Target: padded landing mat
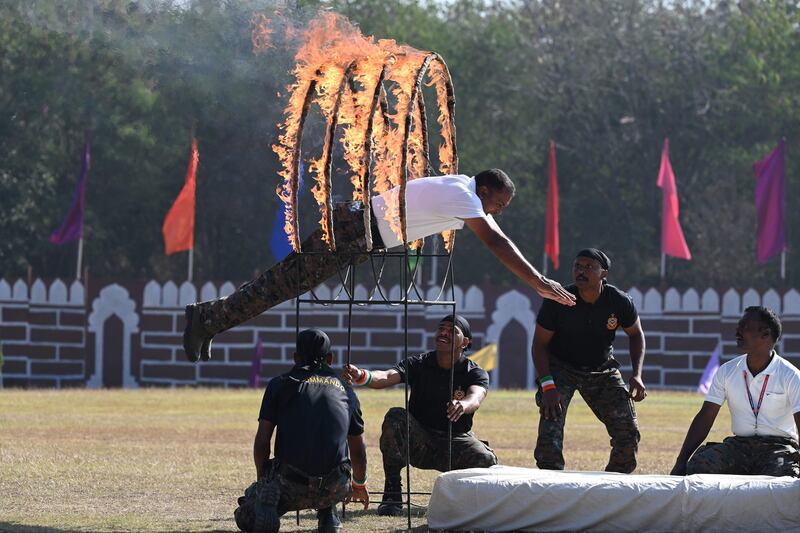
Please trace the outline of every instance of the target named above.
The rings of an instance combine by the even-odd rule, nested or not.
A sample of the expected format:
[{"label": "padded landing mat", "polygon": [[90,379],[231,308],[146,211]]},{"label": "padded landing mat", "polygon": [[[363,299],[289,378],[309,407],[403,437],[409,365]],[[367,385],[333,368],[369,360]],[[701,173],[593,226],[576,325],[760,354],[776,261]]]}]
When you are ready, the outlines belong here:
[{"label": "padded landing mat", "polygon": [[600,472],[551,471],[502,466],[488,468],[460,470],[441,474],[435,482],[427,513],[429,529],[487,531],[540,531],[544,532],[591,531],[709,532],[714,531],[785,531],[800,532],[800,479],[785,477],[714,475],[696,475],[684,477],[664,475],[629,475]]}]

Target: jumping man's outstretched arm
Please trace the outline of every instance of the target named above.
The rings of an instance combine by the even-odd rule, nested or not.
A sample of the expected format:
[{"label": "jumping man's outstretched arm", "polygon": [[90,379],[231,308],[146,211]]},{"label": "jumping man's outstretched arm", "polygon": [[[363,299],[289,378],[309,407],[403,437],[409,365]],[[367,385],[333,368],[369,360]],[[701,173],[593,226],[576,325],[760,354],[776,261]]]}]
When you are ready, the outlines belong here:
[{"label": "jumping man's outstretched arm", "polygon": [[510,238],[506,236],[492,218],[472,218],[465,219],[465,223],[483,243],[504,265],[520,279],[534,289],[542,297],[554,300],[562,304],[571,306],[575,304],[575,296],[564,289],[558,282],[549,279],[540,274],[525,258]]}]

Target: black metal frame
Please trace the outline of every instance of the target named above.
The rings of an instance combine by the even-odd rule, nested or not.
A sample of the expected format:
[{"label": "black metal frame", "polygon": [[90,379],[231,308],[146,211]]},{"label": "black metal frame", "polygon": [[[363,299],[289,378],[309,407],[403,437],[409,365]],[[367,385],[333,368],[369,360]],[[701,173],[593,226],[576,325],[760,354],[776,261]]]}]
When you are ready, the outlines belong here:
[{"label": "black metal frame", "polygon": [[[352,338],[352,324],[353,306],[386,305],[403,307],[404,358],[406,363],[406,373],[411,372],[408,363],[409,354],[408,337],[408,320],[409,306],[449,306],[454,316],[456,311],[453,253],[425,253],[419,250],[411,253],[407,246],[401,251],[395,252],[374,250],[370,252],[313,252],[299,251],[299,255],[314,255],[323,254],[349,258],[344,271],[338,270],[341,289],[333,299],[321,299],[316,295],[313,288],[308,291],[311,297],[305,298],[299,293],[295,299],[295,323],[296,335],[300,330],[300,304],[321,305],[326,306],[348,304],[347,346],[345,365],[351,362]],[[420,260],[426,258],[447,258],[447,263],[439,292],[435,300],[427,300],[421,293],[416,281]],[[411,530],[411,507],[415,505],[411,501],[411,495],[424,495],[431,496],[431,492],[415,492],[411,491],[410,468],[410,421],[409,404],[410,390],[408,376],[404,384],[404,395],[406,414],[406,502],[402,503],[407,509],[407,527]],[[400,273],[401,280],[400,285],[402,291],[400,299],[390,299],[380,286],[387,259],[398,259],[402,263]],[[355,296],[357,257],[368,256],[373,276],[374,286],[367,299],[356,299]],[[448,422],[448,472],[452,467],[452,423]],[[450,390],[453,391],[455,362],[455,343],[451,343]],[[375,257],[382,258],[382,263],[378,272],[375,268]],[[441,299],[448,287],[449,281],[450,301]],[[408,265],[411,258],[418,258],[413,268]],[[298,279],[302,262],[297,261]],[[297,510],[296,519],[299,526],[300,515]],[[345,513],[345,502],[342,506],[343,517]],[[338,298],[344,294],[345,299]],[[417,298],[411,299],[414,294]]]}]

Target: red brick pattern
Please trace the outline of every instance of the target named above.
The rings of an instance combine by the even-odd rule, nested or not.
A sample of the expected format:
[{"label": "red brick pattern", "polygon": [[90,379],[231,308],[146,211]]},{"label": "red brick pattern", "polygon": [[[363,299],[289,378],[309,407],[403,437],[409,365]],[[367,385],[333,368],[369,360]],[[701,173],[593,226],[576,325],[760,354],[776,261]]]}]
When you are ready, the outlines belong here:
[{"label": "red brick pattern", "polygon": [[[211,361],[195,365],[185,361],[182,348],[183,306],[160,307],[158,296],[162,285],[138,282],[120,283],[129,293],[136,316],[136,329],[130,335],[130,367],[127,371],[140,386],[196,385],[230,387],[248,384],[257,337],[262,343],[261,377],[265,380],[291,368],[295,336],[295,308],[291,305],[281,306],[215,338]],[[4,352],[3,382],[6,386],[43,387],[84,387],[96,368],[96,334],[87,332],[93,304],[103,286],[90,287],[85,304],[29,301],[30,290],[9,282],[0,286],[0,341]],[[728,291],[706,298],[708,291],[698,291],[687,298],[688,309],[681,308],[680,292],[646,290],[632,292],[640,312],[648,346],[643,378],[649,386],[695,388],[713,350],[722,342],[722,362],[739,355],[732,334],[743,306],[752,304],[754,292]],[[366,368],[388,368],[404,356],[403,308],[375,306],[369,308],[353,307],[349,359]],[[301,313],[300,327],[320,327],[329,332],[337,366],[347,359],[348,306],[341,305],[332,307],[310,306]],[[451,311],[448,307],[409,307],[407,340],[411,355],[432,348],[436,322]],[[526,325],[513,321],[504,328],[503,343],[514,350],[500,354],[499,386],[518,382],[520,377],[502,369],[526,368],[529,349]],[[484,345],[497,308],[496,299],[514,289],[488,287],[471,290],[482,292],[482,307],[459,309],[472,323],[474,351]],[[791,291],[778,297],[783,309],[784,337],[779,345],[780,353],[796,364],[800,364],[800,307],[800,294]],[[627,335],[619,331],[614,347],[627,379],[629,364]],[[517,288],[530,299],[533,313],[537,311],[541,301],[530,290]],[[108,339],[112,346],[123,346],[122,339]],[[503,363],[503,357],[522,360]]]}]

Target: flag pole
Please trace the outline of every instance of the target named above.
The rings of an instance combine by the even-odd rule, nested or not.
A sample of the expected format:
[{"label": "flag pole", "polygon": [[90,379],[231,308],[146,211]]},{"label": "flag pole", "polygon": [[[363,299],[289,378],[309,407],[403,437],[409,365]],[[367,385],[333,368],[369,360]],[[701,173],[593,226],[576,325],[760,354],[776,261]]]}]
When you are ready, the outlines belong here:
[{"label": "flag pole", "polygon": [[784,249],[781,254],[780,273],[782,281],[783,280],[785,280],[786,260],[786,250]]},{"label": "flag pole", "polygon": [[193,267],[193,247],[189,249],[188,264],[188,274],[187,279],[190,283],[192,281]]},{"label": "flag pole", "polygon": [[[195,228],[193,222],[192,227],[192,245],[189,250],[188,263],[188,272],[187,281],[192,282],[193,276],[193,267],[194,245],[194,234]],[[190,137],[192,140],[193,146],[195,141],[196,125],[196,119],[192,124],[190,133]],[[195,192],[195,203],[196,201],[196,190]],[[195,204],[195,213],[196,211],[196,202]]]},{"label": "flag pole", "polygon": [[81,279],[82,258],[83,252],[83,246],[84,240],[82,235],[81,235],[78,242],[77,262],[76,273],[76,278],[79,282]]},{"label": "flag pole", "polygon": [[663,281],[665,279],[666,261],[666,254],[662,252],[661,255],[661,259],[660,276]]}]

